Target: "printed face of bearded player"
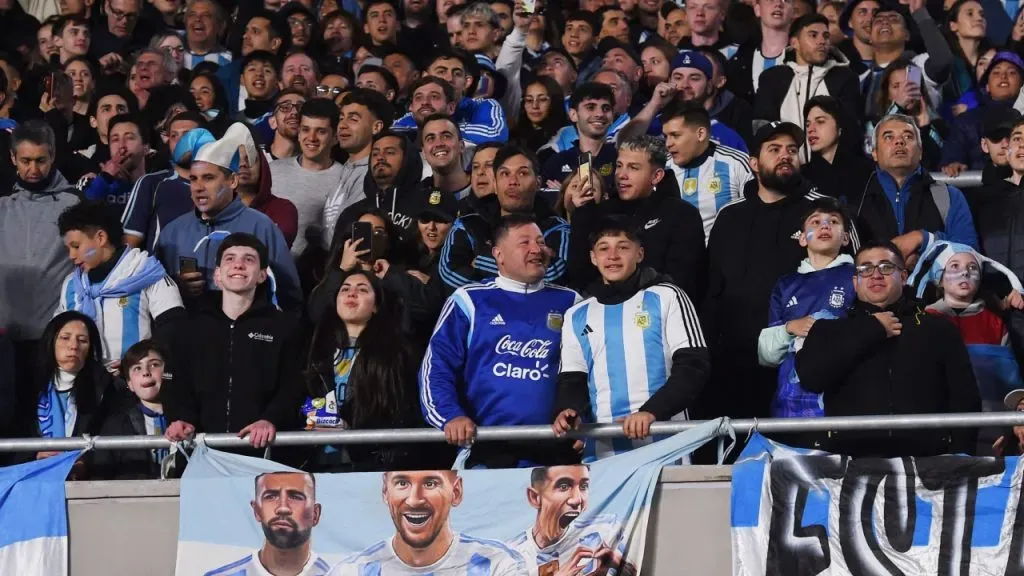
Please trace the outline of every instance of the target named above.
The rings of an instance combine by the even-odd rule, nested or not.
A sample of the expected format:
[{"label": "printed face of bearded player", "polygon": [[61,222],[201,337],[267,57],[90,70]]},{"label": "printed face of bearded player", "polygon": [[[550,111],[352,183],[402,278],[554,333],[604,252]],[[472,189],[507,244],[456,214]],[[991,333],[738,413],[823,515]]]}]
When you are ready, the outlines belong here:
[{"label": "printed face of bearded player", "polygon": [[492,372],[495,376],[513,378],[523,380],[539,381],[550,377],[548,370],[550,364],[544,361],[548,358],[553,344],[550,340],[534,339],[524,342],[512,339],[509,335],[504,335],[495,346],[495,353],[499,355],[511,355],[526,359],[534,360],[533,366],[520,366],[507,362],[498,362],[492,367]]}]

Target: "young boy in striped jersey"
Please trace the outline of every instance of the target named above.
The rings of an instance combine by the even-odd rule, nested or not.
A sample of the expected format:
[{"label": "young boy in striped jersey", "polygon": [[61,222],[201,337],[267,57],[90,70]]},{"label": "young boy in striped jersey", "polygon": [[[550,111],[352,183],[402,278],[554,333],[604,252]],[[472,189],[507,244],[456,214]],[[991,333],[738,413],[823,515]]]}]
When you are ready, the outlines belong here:
[{"label": "young boy in striped jersey", "polygon": [[704,387],[710,373],[710,360],[695,308],[686,294],[652,269],[640,267],[645,252],[632,228],[619,220],[609,219],[592,234],[590,258],[602,277],[588,291],[592,296],[568,309],[563,322],[561,360],[556,406],[560,409],[553,426],[555,434],[563,435],[583,421],[600,423],[622,422],[627,439],[589,441],[584,451],[584,462],[627,451],[649,442],[649,425],[657,420],[686,419],[686,410]]},{"label": "young boy in striped jersey", "polygon": [[856,298],[853,287],[854,263],[852,256],[839,252],[850,243],[849,220],[838,201],[830,197],[823,197],[813,201],[805,218],[799,244],[807,249],[807,258],[802,261],[797,271],[779,279],[774,286],[770,300],[769,325],[761,331],[758,340],[758,359],[761,366],[779,367],[777,388],[771,404],[771,417],[808,417],[823,416],[824,412],[821,396],[801,388],[795,365],[795,358],[812,326],[819,319],[833,319],[845,317],[847,310]]}]

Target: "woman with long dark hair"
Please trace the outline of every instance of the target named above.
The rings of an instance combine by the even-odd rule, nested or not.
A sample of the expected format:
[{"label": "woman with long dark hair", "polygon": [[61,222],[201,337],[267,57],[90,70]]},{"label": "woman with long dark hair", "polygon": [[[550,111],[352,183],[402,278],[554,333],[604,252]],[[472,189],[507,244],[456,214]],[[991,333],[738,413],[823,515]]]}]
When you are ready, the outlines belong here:
[{"label": "woman with long dark hair", "polygon": [[[865,126],[864,142],[870,142],[876,122],[887,114],[896,113],[904,114],[914,118],[921,132],[923,153],[922,164],[927,170],[936,170],[941,156],[943,141],[949,129],[937,113],[926,88],[908,80],[911,68],[915,66],[911,60],[901,57],[889,65],[882,74],[877,97],[877,108],[880,117],[868,122]],[[865,145],[865,151],[870,153],[869,146]]]},{"label": "woman with long dark hair", "polygon": [[518,142],[524,147],[535,152],[554,137],[560,128],[569,125],[564,102],[564,95],[559,85],[551,77],[541,76],[535,78],[525,87],[519,119],[512,133],[512,140]]},{"label": "woman with long dark hair", "polygon": [[215,73],[207,69],[196,68],[192,73],[188,86],[197,108],[210,123],[212,132],[218,136],[223,134],[230,122],[230,107],[226,91]]},{"label": "woman with long dark hair", "polygon": [[954,54],[953,65],[949,80],[944,84],[942,101],[951,105],[959,102],[963,96],[977,89],[975,71],[978,61],[992,46],[986,37],[987,25],[984,9],[978,0],[958,0],[949,8],[944,33]]},{"label": "woman with long dark hair", "polygon": [[[97,327],[91,318],[77,311],[68,311],[57,315],[48,323],[41,337],[37,388],[36,433],[43,438],[65,438],[98,433],[110,404],[114,401],[113,379],[102,363],[102,342]],[[56,452],[39,452],[37,458],[52,456]]]},{"label": "woman with long dark hair", "polygon": [[[314,331],[307,366],[307,383],[311,396],[303,410],[307,418],[307,427],[315,429],[339,429],[416,428],[425,426],[419,408],[417,376],[419,358],[401,330],[401,307],[394,297],[385,291],[381,283],[371,271],[355,270],[346,275],[335,295],[335,305],[324,312]],[[329,447],[319,454],[316,468],[324,470],[350,469],[365,471],[442,468],[451,466],[446,451],[425,445],[351,445],[342,450]]]}]

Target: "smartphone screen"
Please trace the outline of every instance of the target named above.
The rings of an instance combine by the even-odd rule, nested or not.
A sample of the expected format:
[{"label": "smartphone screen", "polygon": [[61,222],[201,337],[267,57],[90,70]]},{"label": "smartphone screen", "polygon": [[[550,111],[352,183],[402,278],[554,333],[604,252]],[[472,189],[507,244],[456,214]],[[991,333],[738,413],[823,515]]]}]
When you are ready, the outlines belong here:
[{"label": "smartphone screen", "polygon": [[590,152],[585,152],[580,155],[580,163],[579,170],[581,181],[587,181],[591,183],[591,188],[593,184],[591,180],[592,174],[592,156]]},{"label": "smartphone screen", "polygon": [[370,253],[363,254],[359,259],[368,263],[372,257],[373,239],[373,225],[369,222],[353,222],[351,230],[351,237],[354,242],[359,239],[363,240],[358,247],[359,251],[371,249]]},{"label": "smartphone screen", "polygon": [[907,67],[907,82],[916,84],[921,87],[922,71],[920,67],[913,65]]},{"label": "smartphone screen", "polygon": [[51,101],[51,106],[54,97],[55,81],[55,73],[49,73],[44,79],[44,90],[49,100]]},{"label": "smartphone screen", "polygon": [[179,257],[179,273],[191,273],[198,272],[198,263],[196,258],[181,256],[183,257]]}]

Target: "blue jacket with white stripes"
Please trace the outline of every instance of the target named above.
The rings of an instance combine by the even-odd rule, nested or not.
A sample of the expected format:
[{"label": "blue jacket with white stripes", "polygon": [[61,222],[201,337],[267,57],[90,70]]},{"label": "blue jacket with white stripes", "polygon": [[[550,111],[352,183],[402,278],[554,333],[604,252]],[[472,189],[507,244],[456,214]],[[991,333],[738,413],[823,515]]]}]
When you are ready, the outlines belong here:
[{"label": "blue jacket with white stripes", "polygon": [[[463,97],[459,103],[453,116],[459,127],[464,140],[477,144],[492,142],[505,143],[510,135],[504,111],[496,100],[490,99],[475,99]],[[393,123],[392,129],[396,131],[413,132],[418,130],[417,124],[411,113],[407,113]]]},{"label": "blue jacket with white stripes", "polygon": [[[460,287],[473,282],[478,282],[498,276],[497,264],[491,254],[493,234],[501,219],[501,210],[496,194],[476,200],[477,211],[459,217],[454,223],[441,250],[438,273],[449,293]],[[543,234],[547,246],[555,253],[544,277],[547,283],[566,284],[569,243],[569,224],[556,215],[547,203],[539,196],[535,199],[533,214]]]}]

